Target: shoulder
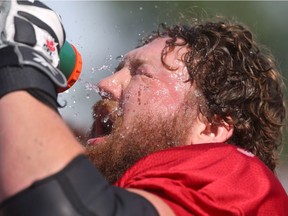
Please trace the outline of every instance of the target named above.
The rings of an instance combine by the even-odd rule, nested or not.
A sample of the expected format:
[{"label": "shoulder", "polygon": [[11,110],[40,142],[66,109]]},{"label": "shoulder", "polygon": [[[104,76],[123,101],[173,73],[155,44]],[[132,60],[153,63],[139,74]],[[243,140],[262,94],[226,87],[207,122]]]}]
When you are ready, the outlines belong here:
[{"label": "shoulder", "polygon": [[288,199],[286,194],[280,183],[272,172],[254,155],[242,149],[231,145],[223,144],[200,144],[202,145],[179,147],[154,153],[138,162],[122,177],[118,183],[119,186],[129,188],[136,188],[152,192],[156,195],[161,197],[176,212],[180,212],[185,215],[182,211],[191,208],[190,211],[200,206],[210,209],[216,208],[212,211],[219,211],[224,214],[227,209],[238,211],[250,211],[254,214],[257,208],[264,211],[274,210],[271,206],[279,206],[278,210],[286,208],[287,212]]},{"label": "shoulder", "polygon": [[[156,152],[140,160],[127,171],[118,182],[118,184],[125,184],[126,186],[133,182],[133,184],[137,178],[137,182],[141,179],[150,179],[165,176],[165,179],[176,179],[181,180],[187,178],[191,181],[198,179],[202,176],[205,182],[205,178],[209,179],[209,185],[212,182],[226,181],[235,184],[234,179],[249,179],[253,178],[255,183],[258,179],[263,181],[263,178],[273,182],[278,181],[274,174],[266,167],[264,163],[251,153],[233,145],[218,143],[212,144],[203,144],[177,147],[161,151]],[[244,181],[248,184],[249,182]]]}]

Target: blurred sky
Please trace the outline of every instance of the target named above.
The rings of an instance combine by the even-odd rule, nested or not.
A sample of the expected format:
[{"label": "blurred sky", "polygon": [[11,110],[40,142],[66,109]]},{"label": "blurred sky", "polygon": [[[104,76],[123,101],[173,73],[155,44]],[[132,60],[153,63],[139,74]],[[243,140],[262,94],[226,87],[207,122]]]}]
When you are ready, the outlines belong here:
[{"label": "blurred sky", "polygon": [[[159,22],[170,20],[172,23],[174,18],[178,17],[177,12],[188,8],[200,15],[210,14],[213,15],[223,15],[231,17],[235,17],[240,21],[246,23],[256,34],[258,39],[263,43],[267,45],[277,57],[277,60],[284,74],[288,69],[287,63],[288,57],[288,45],[287,41],[288,35],[288,24],[287,20],[288,2],[262,1],[251,2],[247,1],[242,2],[236,1],[223,1],[219,2],[215,1],[183,1],[143,1],[66,1],[53,1],[49,0],[44,2],[61,15],[65,28],[68,41],[76,46],[83,58],[83,67],[80,79],[73,87],[59,96],[59,103],[67,102],[67,106],[60,111],[65,120],[73,127],[87,131],[92,123],[91,110],[92,105],[99,99],[95,86],[100,79],[112,73],[118,62],[117,57],[122,55],[135,47],[139,39],[157,28]],[[287,174],[288,172],[288,166],[282,163],[281,167],[280,178],[288,192]],[[284,154],[283,161],[288,164],[288,156]]]}]

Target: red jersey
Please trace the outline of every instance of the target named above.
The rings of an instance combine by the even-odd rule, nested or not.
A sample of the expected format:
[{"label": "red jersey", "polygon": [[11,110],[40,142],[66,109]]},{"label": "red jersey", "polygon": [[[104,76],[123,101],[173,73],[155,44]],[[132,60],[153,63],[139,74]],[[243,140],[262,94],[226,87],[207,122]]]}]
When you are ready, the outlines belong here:
[{"label": "red jersey", "polygon": [[142,159],[129,169],[115,185],[124,188],[134,188],[146,190],[162,198],[178,216],[189,216],[193,215],[202,216],[206,215],[221,216],[237,215],[254,216],[288,216],[288,197],[281,184],[272,172],[253,154],[235,146],[226,144],[213,144],[203,144],[178,147],[162,151],[156,152]]}]

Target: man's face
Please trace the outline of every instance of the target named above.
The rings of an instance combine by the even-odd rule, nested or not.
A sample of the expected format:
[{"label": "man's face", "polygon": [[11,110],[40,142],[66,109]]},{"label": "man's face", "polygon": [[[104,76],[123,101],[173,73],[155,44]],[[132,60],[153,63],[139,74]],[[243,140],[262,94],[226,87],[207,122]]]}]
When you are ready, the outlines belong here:
[{"label": "man's face", "polygon": [[[165,45],[165,41],[169,38],[159,38],[144,46],[134,50],[128,53],[118,67],[115,73],[99,82],[98,86],[103,99],[94,106],[94,121],[91,132],[89,141],[91,148],[89,147],[88,153],[98,168],[105,173],[109,170],[110,174],[117,172],[122,168],[122,172],[142,157],[156,151],[174,146],[187,144],[187,139],[191,129],[195,115],[195,105],[192,99],[193,87],[190,82],[186,82],[189,77],[186,67],[181,59],[183,54],[188,49],[177,47],[165,57],[165,62],[172,68],[170,69],[161,62],[161,53]],[[122,173],[120,173],[112,178],[111,182],[115,181]]]},{"label": "man's face", "polygon": [[[130,128],[136,117],[149,115],[153,119],[161,117],[162,119],[176,115],[180,106],[182,105],[187,94],[192,87],[190,82],[186,82],[189,78],[187,70],[181,59],[183,53],[187,52],[186,48],[182,48],[176,47],[173,52],[167,55],[165,62],[174,70],[165,67],[161,61],[161,53],[165,45],[166,38],[159,38],[144,46],[129,52],[117,68],[114,74],[100,81],[98,85],[100,94],[104,100],[99,102],[101,105],[94,107],[94,116],[95,120],[94,124],[93,137],[102,137],[102,135],[107,135],[118,117],[121,117],[122,127]],[[100,139],[90,141],[91,144],[100,140]]]}]

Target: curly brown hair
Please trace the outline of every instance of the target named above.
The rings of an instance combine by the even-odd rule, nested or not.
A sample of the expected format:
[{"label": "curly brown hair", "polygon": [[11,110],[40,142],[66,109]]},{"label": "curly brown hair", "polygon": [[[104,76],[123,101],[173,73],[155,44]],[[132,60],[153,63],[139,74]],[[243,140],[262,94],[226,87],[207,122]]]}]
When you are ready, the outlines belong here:
[{"label": "curly brown hair", "polygon": [[260,49],[248,28],[240,24],[236,24],[231,21],[223,20],[215,22],[207,21],[201,24],[185,25],[176,25],[169,27],[163,23],[157,32],[144,39],[142,45],[148,43],[158,37],[169,37],[163,50],[162,55],[162,61],[165,65],[165,56],[176,46],[183,46],[187,47],[189,51],[182,57],[187,67],[190,77],[189,82],[195,83],[204,100],[199,103],[198,109],[207,119],[211,123],[216,125],[223,124],[223,120],[234,127],[234,132],[231,138],[226,141],[251,152],[257,156],[274,172],[277,161],[280,147],[282,143],[283,128],[286,120],[286,111],[284,97],[284,83],[281,74],[277,69],[271,54]]}]

